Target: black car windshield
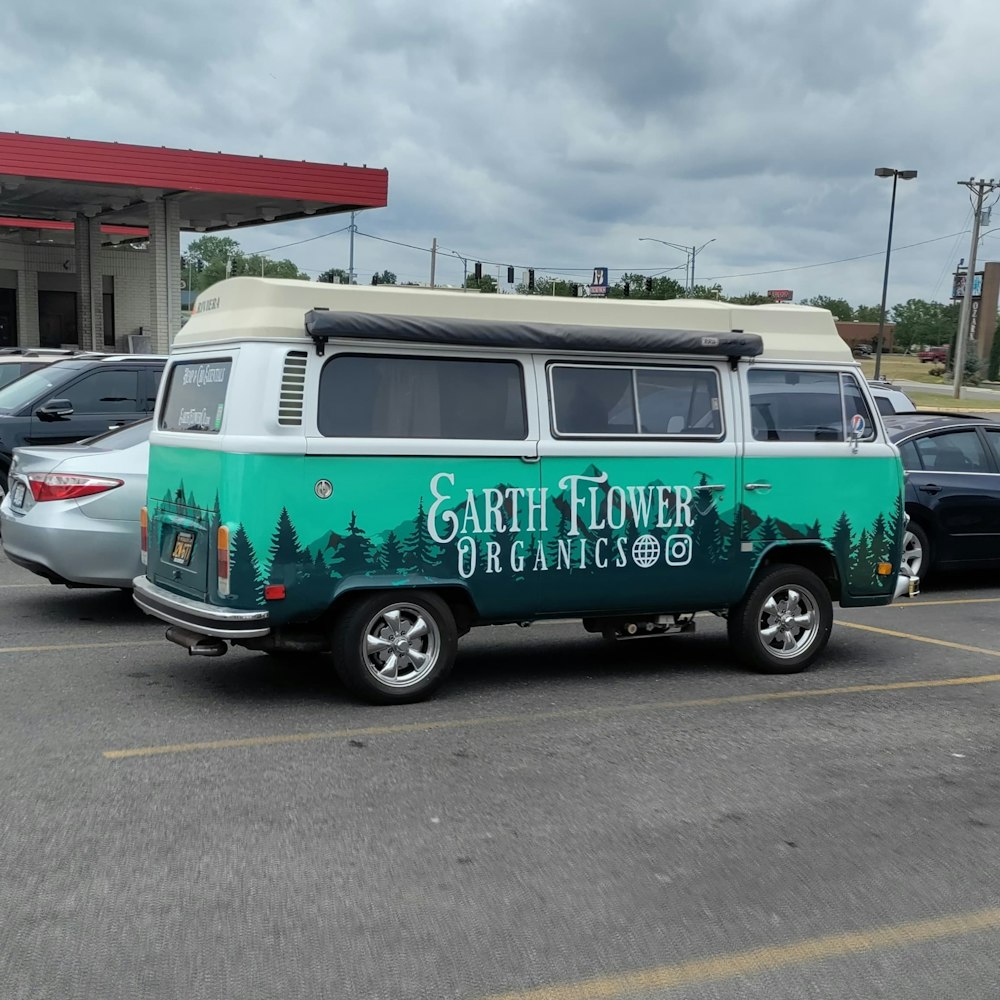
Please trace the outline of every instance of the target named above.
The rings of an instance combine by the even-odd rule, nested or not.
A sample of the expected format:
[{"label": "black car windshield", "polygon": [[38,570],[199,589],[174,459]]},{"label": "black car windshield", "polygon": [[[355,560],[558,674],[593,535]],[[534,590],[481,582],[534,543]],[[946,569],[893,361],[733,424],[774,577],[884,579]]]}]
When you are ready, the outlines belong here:
[{"label": "black car windshield", "polygon": [[[34,400],[63,383],[65,376],[65,370],[53,365],[30,373],[0,389],[0,414],[8,414],[15,413]],[[45,403],[49,396],[40,401]]]}]

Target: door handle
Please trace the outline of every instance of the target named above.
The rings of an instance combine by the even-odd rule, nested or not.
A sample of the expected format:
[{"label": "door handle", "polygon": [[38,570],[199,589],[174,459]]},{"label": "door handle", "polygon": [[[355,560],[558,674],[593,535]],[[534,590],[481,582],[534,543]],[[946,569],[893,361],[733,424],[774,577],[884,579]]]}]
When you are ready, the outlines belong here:
[{"label": "door handle", "polygon": [[124,423],[117,423],[108,425],[108,430],[113,430],[118,429],[124,426]]},{"label": "door handle", "polygon": [[750,491],[764,490],[764,491],[772,489],[772,484],[765,482],[758,482],[756,483],[751,483],[745,484],[745,490]]},{"label": "door handle", "polygon": [[936,484],[930,483],[917,488],[921,491],[933,495],[938,493],[941,491],[942,487]]},{"label": "door handle", "polygon": [[725,484],[705,484],[694,487],[694,490],[698,492],[719,492],[725,489]]},{"label": "door handle", "polygon": [[530,464],[539,462],[540,460],[539,456],[532,456],[521,456],[521,461]]}]

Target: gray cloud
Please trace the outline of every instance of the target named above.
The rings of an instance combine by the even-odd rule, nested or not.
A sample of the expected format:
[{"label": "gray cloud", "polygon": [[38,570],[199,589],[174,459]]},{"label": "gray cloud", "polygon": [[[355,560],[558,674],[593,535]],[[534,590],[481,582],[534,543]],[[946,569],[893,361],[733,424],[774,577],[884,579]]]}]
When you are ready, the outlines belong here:
[{"label": "gray cloud", "polygon": [[[988,0],[891,0],[879,4],[849,0],[716,0],[684,4],[639,0],[623,7],[587,0],[495,0],[488,4],[386,0],[285,3],[177,0],[83,5],[67,0],[39,0],[7,11],[0,120],[21,131],[388,167],[391,205],[358,223],[368,232],[428,248],[432,237],[472,257],[546,269],[594,266],[660,271],[684,262],[640,235],[694,246],[714,238],[697,262],[704,278],[812,264],[879,251],[884,246],[890,186],[872,175],[879,165],[917,168],[921,176],[899,190],[890,301],[944,293],[941,278],[968,250],[959,239],[901,248],[963,229],[969,206],[957,178],[997,170],[991,95],[999,81],[988,31]],[[726,292],[793,286],[797,296],[825,293],[873,303],[880,293],[882,260],[878,258],[769,276],[723,277]],[[356,252],[361,277],[386,267],[413,281],[427,279],[428,254],[359,238]],[[247,248],[262,249],[339,227],[336,218],[239,233]],[[347,264],[343,235],[282,251],[314,270]],[[441,263],[444,280],[461,280],[461,263],[452,258]]]}]

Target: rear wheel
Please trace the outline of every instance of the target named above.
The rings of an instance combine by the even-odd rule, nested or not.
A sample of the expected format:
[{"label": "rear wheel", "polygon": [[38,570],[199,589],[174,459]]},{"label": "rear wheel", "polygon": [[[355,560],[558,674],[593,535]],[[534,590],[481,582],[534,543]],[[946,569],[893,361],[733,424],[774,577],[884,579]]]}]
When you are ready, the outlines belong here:
[{"label": "rear wheel", "polygon": [[335,668],[345,685],[361,698],[374,703],[397,704],[417,701],[429,696],[445,678],[452,668],[457,648],[457,631],[454,617],[447,603],[431,592],[377,591],[357,599],[338,614],[330,634]]},{"label": "rear wheel", "polygon": [[788,674],[805,670],[824,649],[832,629],[833,611],[829,592],[818,576],[804,567],[787,564],[773,566],[763,573],[743,600],[729,611],[728,630],[730,642],[742,658],[759,673]]}]

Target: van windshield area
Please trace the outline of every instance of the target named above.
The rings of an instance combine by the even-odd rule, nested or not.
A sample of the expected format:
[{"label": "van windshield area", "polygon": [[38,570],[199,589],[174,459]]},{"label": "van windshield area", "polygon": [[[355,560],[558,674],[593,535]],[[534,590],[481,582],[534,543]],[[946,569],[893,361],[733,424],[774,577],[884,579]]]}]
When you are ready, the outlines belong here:
[{"label": "van windshield area", "polygon": [[178,362],[172,367],[160,417],[159,428],[166,431],[208,433],[217,434],[221,429],[232,362],[229,358],[204,361]]}]

